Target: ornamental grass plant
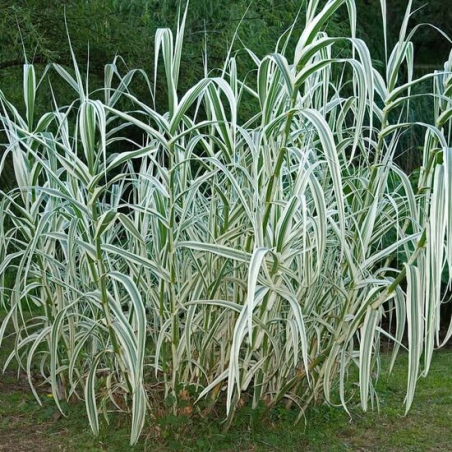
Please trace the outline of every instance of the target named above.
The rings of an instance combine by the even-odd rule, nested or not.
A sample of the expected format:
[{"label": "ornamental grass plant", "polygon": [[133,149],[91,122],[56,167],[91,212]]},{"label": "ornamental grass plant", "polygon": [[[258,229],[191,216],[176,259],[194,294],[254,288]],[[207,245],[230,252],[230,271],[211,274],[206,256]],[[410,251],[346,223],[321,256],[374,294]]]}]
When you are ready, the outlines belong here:
[{"label": "ornamental grass plant", "polygon": [[[39,372],[58,406],[62,400],[83,399],[92,432],[99,432],[99,415],[114,411],[131,412],[131,445],[137,442],[148,416],[151,420],[162,401],[176,414],[182,409],[203,414],[216,405],[229,423],[241,405],[273,407],[281,403],[298,407],[301,419],[306,408],[320,399],[347,407],[349,370],[358,368],[360,400],[364,411],[379,401],[374,387],[380,371],[381,339],[392,342],[392,366],[401,348],[408,351],[406,411],[412,405],[417,380],[428,373],[433,350],[446,342],[452,330],[440,337],[440,311],[452,263],[452,55],[441,70],[414,79],[414,51],[408,26],[411,0],[395,47],[388,49],[383,71],[373,62],[365,42],[356,37],[357,14],[354,0],[310,0],[306,6],[306,24],[291,55],[287,50],[294,28],[281,37],[274,52],[262,59],[246,48],[256,67],[255,77],[241,77],[235,55],[229,52],[220,71],[209,71],[185,93],[178,89],[185,19],[182,15],[175,33],[163,28],[155,36],[155,74],[135,70],[121,74],[116,61],[106,66],[104,88],[92,92],[73,55],[73,69],[54,64],[38,79],[34,65],[24,64],[24,114],[0,92],[2,126],[7,143],[1,153],[0,174],[6,158],[13,159],[16,188],[0,194],[0,302],[6,314],[0,327],[0,340],[13,333],[15,345],[5,365],[15,360],[28,377],[31,389],[39,401],[32,373]],[[415,182],[394,161],[402,135],[414,127],[423,140],[407,152],[422,153],[422,166]],[[53,97],[53,108],[38,117],[35,106],[38,89],[52,96],[49,74],[63,78],[73,92],[73,102],[63,106]],[[346,7],[351,31],[347,37],[328,36],[325,26],[338,9]],[[412,107],[421,96],[431,99],[431,123],[408,122]],[[137,99],[132,90],[138,76],[149,85],[149,97]],[[155,92],[166,87],[168,105],[154,105]],[[242,119],[243,104],[256,106],[251,118]],[[385,18],[385,0],[380,1]]]}]

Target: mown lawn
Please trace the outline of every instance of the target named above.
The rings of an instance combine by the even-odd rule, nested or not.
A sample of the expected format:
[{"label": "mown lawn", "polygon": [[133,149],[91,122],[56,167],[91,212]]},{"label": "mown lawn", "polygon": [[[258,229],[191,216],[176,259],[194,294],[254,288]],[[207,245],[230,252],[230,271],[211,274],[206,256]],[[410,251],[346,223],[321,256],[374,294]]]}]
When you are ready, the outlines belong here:
[{"label": "mown lawn", "polygon": [[[452,422],[452,350],[445,350],[436,352],[428,379],[421,379],[411,412],[405,418],[403,406],[405,383],[406,356],[401,356],[393,375],[384,374],[378,382],[381,410],[364,414],[355,401],[350,404],[352,419],[341,409],[322,405],[310,409],[306,418],[307,424],[292,425],[297,413],[281,407],[264,420],[253,419],[252,413],[246,409],[241,410],[234,425],[227,433],[223,432],[218,422],[180,416],[154,420],[145,429],[143,437],[139,444],[133,448],[128,447],[129,436],[128,431],[129,419],[125,416],[116,415],[110,419],[110,426],[104,423],[99,437],[94,438],[91,434],[82,403],[63,404],[67,417],[60,416],[51,397],[43,387],[40,392],[43,406],[39,406],[29,390],[25,376],[21,374],[18,381],[15,371],[9,370],[0,377],[0,451],[104,451],[150,450],[155,451],[179,450],[188,451],[411,451],[443,451],[452,450],[451,426]],[[7,346],[0,349],[0,362],[2,366],[7,354]]]}]

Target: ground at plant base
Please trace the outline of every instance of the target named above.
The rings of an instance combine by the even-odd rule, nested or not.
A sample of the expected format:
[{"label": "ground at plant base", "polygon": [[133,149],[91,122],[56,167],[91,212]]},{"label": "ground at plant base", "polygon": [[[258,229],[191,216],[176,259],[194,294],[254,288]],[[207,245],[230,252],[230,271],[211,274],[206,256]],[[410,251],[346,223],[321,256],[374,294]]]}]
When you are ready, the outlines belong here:
[{"label": "ground at plant base", "polygon": [[[254,420],[251,412],[245,408],[240,412],[234,425],[227,433],[223,433],[217,421],[207,421],[181,416],[170,416],[159,420],[146,428],[139,444],[133,448],[128,447],[129,436],[128,431],[129,419],[125,416],[113,416],[108,427],[104,421],[98,438],[92,436],[84,411],[84,403],[63,404],[67,417],[61,416],[50,395],[44,391],[39,392],[44,406],[40,407],[31,393],[25,376],[21,375],[18,381],[14,371],[8,371],[0,377],[0,452],[83,451],[115,451],[122,452],[131,450],[174,451],[346,451],[434,451],[443,452],[452,449],[450,427],[452,423],[452,380],[449,373],[452,368],[452,349],[436,352],[428,377],[419,380],[418,390],[410,413],[405,417],[403,408],[406,374],[407,356],[401,356],[392,375],[382,374],[377,387],[380,399],[380,412],[363,413],[355,401],[350,404],[352,419],[341,409],[323,405],[314,407],[306,415],[307,426],[302,422],[294,427],[295,413],[282,408],[273,411],[269,418]],[[5,361],[5,351],[1,350],[0,363]]]}]

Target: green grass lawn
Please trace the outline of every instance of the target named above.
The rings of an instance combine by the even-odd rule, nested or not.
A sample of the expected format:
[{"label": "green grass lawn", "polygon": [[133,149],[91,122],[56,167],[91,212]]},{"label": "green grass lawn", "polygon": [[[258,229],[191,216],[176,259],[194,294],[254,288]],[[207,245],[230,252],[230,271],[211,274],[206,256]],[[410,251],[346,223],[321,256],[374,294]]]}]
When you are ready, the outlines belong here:
[{"label": "green grass lawn", "polygon": [[[100,437],[92,437],[82,403],[63,404],[67,417],[60,416],[52,399],[43,387],[40,393],[43,404],[41,408],[32,395],[23,374],[17,380],[15,371],[9,370],[0,377],[0,451],[41,451],[56,450],[79,451],[175,450],[192,451],[419,451],[451,451],[450,432],[452,421],[452,380],[449,373],[452,368],[452,350],[444,350],[435,355],[428,378],[420,380],[413,407],[408,416],[404,416],[403,404],[405,387],[406,356],[402,355],[392,375],[383,374],[378,383],[381,411],[364,414],[355,401],[350,403],[352,419],[341,409],[322,405],[309,409],[306,418],[307,424],[292,425],[297,413],[280,407],[264,419],[254,419],[250,410],[243,408],[230,430],[224,433],[218,422],[180,416],[153,420],[146,426],[141,442],[133,448],[129,448],[129,419],[125,416],[116,415],[111,417],[110,426],[103,422]],[[6,346],[0,350],[0,362],[3,363],[7,355]]]}]

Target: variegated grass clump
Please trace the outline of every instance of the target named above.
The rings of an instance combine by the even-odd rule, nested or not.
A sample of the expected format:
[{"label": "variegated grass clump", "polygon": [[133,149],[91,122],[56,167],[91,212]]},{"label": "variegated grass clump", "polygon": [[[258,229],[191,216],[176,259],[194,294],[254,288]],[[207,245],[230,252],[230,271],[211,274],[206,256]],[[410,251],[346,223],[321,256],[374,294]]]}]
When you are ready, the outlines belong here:
[{"label": "variegated grass clump", "polygon": [[[154,81],[145,77],[152,96],[165,82],[169,105],[166,113],[131,94],[135,70],[122,77],[114,63],[106,66],[103,95],[91,94],[76,64],[72,73],[60,65],[50,66],[73,88],[74,100],[37,118],[34,111],[38,86],[34,65],[24,66],[24,116],[1,94],[3,128],[8,140],[0,168],[8,156],[13,159],[17,188],[0,196],[0,300],[7,313],[0,328],[0,342],[11,324],[15,343],[6,365],[15,359],[28,376],[31,389],[39,400],[31,375],[36,367],[51,386],[54,400],[83,398],[93,433],[99,432],[98,412],[131,411],[131,443],[137,442],[147,415],[157,408],[152,400],[171,399],[176,413],[179,399],[192,402],[208,397],[211,405],[224,401],[229,422],[244,397],[254,408],[262,400],[269,408],[283,400],[300,407],[300,415],[316,399],[347,406],[346,380],[351,365],[359,367],[359,388],[363,410],[376,400],[374,384],[380,370],[380,340],[383,335],[393,342],[392,366],[401,346],[409,351],[406,409],[410,409],[418,377],[427,374],[434,347],[441,345],[439,330],[442,272],[452,264],[452,159],[451,136],[452,98],[452,57],[441,70],[414,80],[412,33],[407,32],[411,1],[397,43],[388,54],[385,72],[375,69],[365,42],[355,37],[356,11],[354,0],[329,0],[322,9],[312,0],[307,5],[305,29],[298,40],[294,57],[284,56],[289,33],[281,39],[276,52],[261,59],[248,50],[257,68],[257,83],[241,80],[231,52],[218,76],[207,76],[182,95],[178,85],[185,17],[180,22],[175,37],[168,29],[157,31]],[[415,124],[405,122],[421,81],[431,80],[434,123],[416,125],[424,129],[423,162],[417,188],[394,162],[401,134]],[[331,37],[322,31],[329,18],[343,5],[348,9],[351,31],[348,37]],[[251,120],[240,121],[241,104],[249,99],[259,106]],[[157,78],[161,54],[166,79]],[[381,327],[385,317],[393,319],[393,330]],[[345,45],[351,50],[348,59],[337,54]],[[141,142],[125,137],[131,127]],[[13,275],[12,285],[5,284],[5,273]],[[134,106],[130,112],[119,108],[120,103]]]}]

